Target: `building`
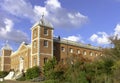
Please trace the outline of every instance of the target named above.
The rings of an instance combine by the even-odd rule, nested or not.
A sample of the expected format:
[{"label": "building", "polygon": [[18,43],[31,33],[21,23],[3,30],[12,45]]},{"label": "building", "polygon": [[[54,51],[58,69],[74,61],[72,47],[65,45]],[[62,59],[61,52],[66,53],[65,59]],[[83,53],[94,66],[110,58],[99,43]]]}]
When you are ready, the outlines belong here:
[{"label": "building", "polygon": [[73,54],[77,55],[82,54],[80,55],[85,56],[90,59],[93,60],[98,56],[102,56],[101,48],[92,46],[89,44],[85,44],[71,41],[63,39],[62,39],[59,37],[53,37],[53,33],[54,29],[51,23],[47,21],[44,17],[45,16],[42,16],[41,20],[34,25],[33,26],[31,29],[31,44],[27,44],[24,42],[20,45],[17,51],[13,52],[12,51],[11,47],[6,43],[6,44],[2,49],[2,54],[0,62],[0,67],[1,71],[10,71],[8,70],[13,69],[17,72],[20,72],[24,70],[25,71],[29,68],[33,67],[34,66],[38,66],[42,68],[43,67],[45,62],[46,62],[54,56],[56,57],[57,61],[60,61],[65,62],[67,58],[73,55]]}]

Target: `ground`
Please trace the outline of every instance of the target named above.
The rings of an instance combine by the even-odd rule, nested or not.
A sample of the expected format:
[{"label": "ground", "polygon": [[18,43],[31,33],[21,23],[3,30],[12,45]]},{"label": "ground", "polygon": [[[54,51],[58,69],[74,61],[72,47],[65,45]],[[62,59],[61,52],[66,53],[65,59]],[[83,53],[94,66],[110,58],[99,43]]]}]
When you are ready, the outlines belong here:
[{"label": "ground", "polygon": [[6,81],[0,82],[1,83],[44,83],[42,82],[36,82],[24,81],[13,81],[9,80],[11,81]]}]

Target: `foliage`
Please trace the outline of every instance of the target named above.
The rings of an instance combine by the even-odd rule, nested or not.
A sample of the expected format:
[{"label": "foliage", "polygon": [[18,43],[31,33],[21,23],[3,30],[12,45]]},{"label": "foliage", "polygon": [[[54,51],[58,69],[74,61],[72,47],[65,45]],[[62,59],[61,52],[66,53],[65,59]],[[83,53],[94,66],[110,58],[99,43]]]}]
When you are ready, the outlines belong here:
[{"label": "foliage", "polygon": [[[44,71],[45,75],[48,80],[45,83],[77,83],[119,83],[120,81],[120,39],[119,39],[116,37],[110,37],[111,45],[112,46],[108,48],[104,48],[103,51],[104,56],[96,58],[98,59],[94,61],[91,61],[85,57],[84,57],[80,55],[74,55],[67,58],[65,64],[63,63],[59,63],[57,64],[55,59],[51,60],[47,63],[46,63],[44,67]],[[71,62],[72,60],[72,64]]]},{"label": "foliage", "polygon": [[19,81],[25,81],[26,80],[25,76],[23,76],[17,79]]},{"label": "foliage", "polygon": [[40,68],[36,66],[33,67],[28,69],[27,70],[27,71],[25,75],[25,78],[29,80],[30,79],[32,79],[38,77],[40,74]]},{"label": "foliage", "polygon": [[54,58],[45,63],[45,66],[43,67],[44,69],[44,74],[47,80],[48,79],[55,79],[56,73],[54,71],[55,66],[57,63],[56,59]]},{"label": "foliage", "polygon": [[4,71],[0,71],[0,78],[6,77],[5,76],[9,73],[5,71]]}]

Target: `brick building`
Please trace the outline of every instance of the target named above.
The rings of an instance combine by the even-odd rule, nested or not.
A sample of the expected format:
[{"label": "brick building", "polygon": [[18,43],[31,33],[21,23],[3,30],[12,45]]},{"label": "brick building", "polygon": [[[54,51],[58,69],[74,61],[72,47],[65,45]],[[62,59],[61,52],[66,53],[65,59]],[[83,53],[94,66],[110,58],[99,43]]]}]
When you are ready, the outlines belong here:
[{"label": "brick building", "polygon": [[85,56],[90,59],[93,60],[98,56],[102,56],[101,48],[92,46],[88,44],[85,44],[71,41],[63,39],[62,39],[59,37],[53,37],[53,32],[54,30],[52,24],[45,19],[43,15],[41,19],[41,20],[34,25],[33,26],[31,29],[31,44],[27,44],[24,42],[20,45],[17,51],[13,52],[12,51],[11,47],[6,43],[6,44],[2,49],[2,54],[0,60],[0,70],[5,71],[9,71],[10,69],[14,69],[16,71],[22,71],[22,70],[26,71],[27,69],[32,67],[35,66],[43,67],[44,63],[50,59],[54,56],[56,57],[57,61],[60,61],[65,62],[67,58],[74,54],[75,55],[80,55]]}]

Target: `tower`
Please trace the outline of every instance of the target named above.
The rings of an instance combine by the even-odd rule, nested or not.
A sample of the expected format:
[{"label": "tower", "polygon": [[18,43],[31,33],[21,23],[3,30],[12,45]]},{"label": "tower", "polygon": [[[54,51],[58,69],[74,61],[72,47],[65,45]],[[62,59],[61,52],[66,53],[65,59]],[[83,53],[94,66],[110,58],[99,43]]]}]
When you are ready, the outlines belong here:
[{"label": "tower", "polygon": [[31,33],[32,31],[31,36],[31,45],[32,43],[31,48],[31,67],[34,66],[38,66],[42,67],[47,60],[53,57],[53,28],[52,24],[47,21],[44,17],[44,15],[43,15],[39,22],[37,22],[31,29]]},{"label": "tower", "polygon": [[1,63],[1,71],[10,71],[11,67],[11,61],[10,56],[12,53],[12,49],[9,45],[7,41],[6,43],[2,49]]}]

